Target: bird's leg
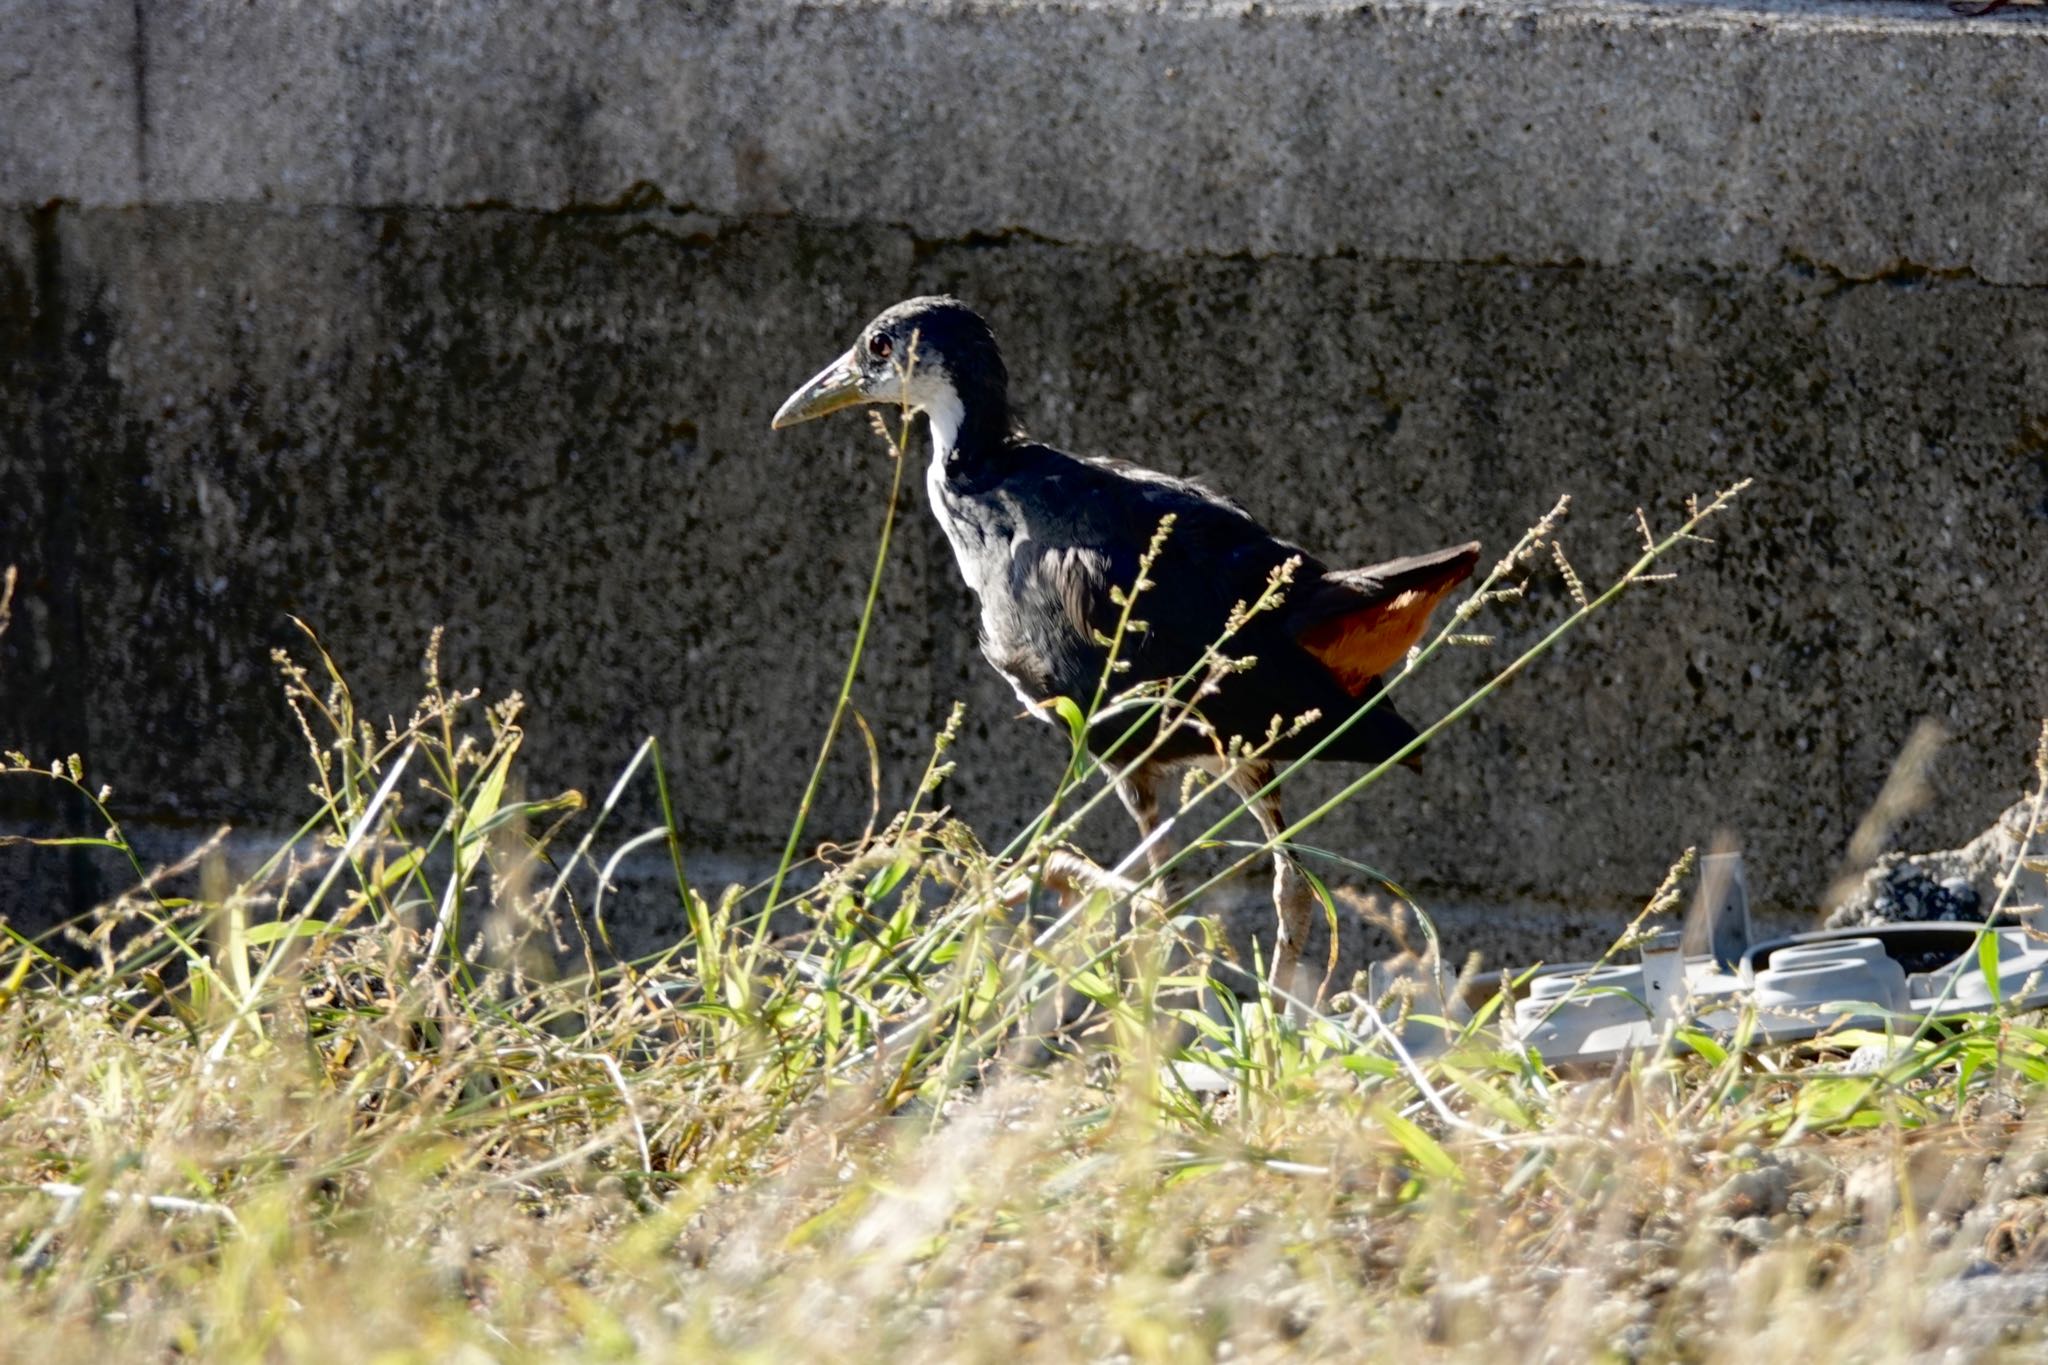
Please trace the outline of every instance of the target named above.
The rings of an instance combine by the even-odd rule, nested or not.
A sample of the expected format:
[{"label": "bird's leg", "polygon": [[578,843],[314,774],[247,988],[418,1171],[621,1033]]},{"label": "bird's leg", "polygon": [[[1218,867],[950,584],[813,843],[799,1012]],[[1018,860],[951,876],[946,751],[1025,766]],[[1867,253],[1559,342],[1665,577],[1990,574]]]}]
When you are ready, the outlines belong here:
[{"label": "bird's leg", "polygon": [[1264,763],[1235,767],[1228,777],[1231,787],[1251,810],[1270,849],[1274,864],[1273,896],[1276,915],[1276,932],[1268,979],[1276,991],[1286,991],[1290,997],[1286,1007],[1288,1017],[1300,1023],[1306,1015],[1306,1007],[1294,1002],[1307,996],[1299,964],[1315,907],[1314,893],[1291,855],[1278,842],[1285,825],[1279,792],[1256,795],[1272,778],[1272,769]]},{"label": "bird's leg", "polygon": [[[1131,928],[1144,925],[1163,930],[1177,895],[1174,875],[1166,869],[1175,851],[1170,835],[1162,826],[1158,789],[1170,766],[1143,762],[1116,783],[1117,794],[1136,824],[1152,880],[1143,898],[1131,899]],[[1164,956],[1156,961],[1155,969],[1164,973],[1186,960],[1187,945],[1175,942],[1163,945]],[[1139,962],[1126,958],[1126,969],[1139,970]]]},{"label": "bird's leg", "polygon": [[1160,833],[1159,785],[1164,768],[1149,764],[1141,764],[1115,783],[1117,794],[1138,827],[1140,840],[1144,844],[1148,867],[1157,879],[1151,889],[1153,899],[1162,906],[1171,906],[1174,896],[1168,885],[1171,875],[1164,870],[1173,853],[1170,838]]}]

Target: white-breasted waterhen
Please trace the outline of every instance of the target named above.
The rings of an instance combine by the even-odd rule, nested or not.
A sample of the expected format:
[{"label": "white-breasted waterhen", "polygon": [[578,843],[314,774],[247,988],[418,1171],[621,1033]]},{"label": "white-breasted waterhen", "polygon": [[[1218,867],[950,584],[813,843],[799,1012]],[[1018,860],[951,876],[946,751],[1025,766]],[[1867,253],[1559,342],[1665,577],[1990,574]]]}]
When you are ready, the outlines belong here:
[{"label": "white-breasted waterhen", "polygon": [[[1035,715],[1052,719],[1044,704],[1063,696],[1082,706],[1096,695],[1122,608],[1113,589],[1129,591],[1163,516],[1175,518],[1134,612],[1146,628],[1124,636],[1114,687],[1177,682],[1203,666],[1237,607],[1260,600],[1280,565],[1298,559],[1277,606],[1251,616],[1223,647],[1227,655],[1256,661],[1241,671],[1210,675],[1215,687],[1191,699],[1200,718],[1170,719],[1131,738],[1128,716],[1090,727],[1091,748],[1125,745],[1107,759],[1153,750],[1119,784],[1119,795],[1146,838],[1158,827],[1160,786],[1174,766],[1196,762],[1223,774],[1249,805],[1269,842],[1285,827],[1277,791],[1258,798],[1277,762],[1297,757],[1353,716],[1422,635],[1434,607],[1474,570],[1480,548],[1476,542],[1358,569],[1334,570],[1265,530],[1240,506],[1197,483],[1117,460],[1074,456],[1027,439],[1013,421],[1005,366],[989,325],[955,298],[926,296],[892,306],[866,326],[853,346],[794,393],[772,418],[777,430],[857,404],[897,404],[926,418],[932,440],[927,485],[932,508],[981,607],[981,649]],[[1270,978],[1298,993],[1297,967],[1314,908],[1314,894],[1286,852],[1276,846],[1274,894],[1277,919]],[[1417,732],[1383,700],[1319,753],[1321,758],[1378,763],[1414,739]],[[1162,839],[1147,850],[1155,870],[1171,855]],[[1230,747],[1235,736],[1259,750],[1252,762]]]}]

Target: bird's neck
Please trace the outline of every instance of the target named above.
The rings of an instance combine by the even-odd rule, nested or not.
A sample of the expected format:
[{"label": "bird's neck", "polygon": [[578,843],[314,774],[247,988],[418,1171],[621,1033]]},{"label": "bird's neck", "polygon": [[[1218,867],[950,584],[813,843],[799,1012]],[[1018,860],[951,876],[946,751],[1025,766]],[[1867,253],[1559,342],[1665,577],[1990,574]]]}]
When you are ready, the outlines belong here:
[{"label": "bird's neck", "polygon": [[957,452],[965,415],[964,405],[958,395],[949,388],[925,408],[932,444],[932,460],[934,465],[943,467]]},{"label": "bird's neck", "polygon": [[966,465],[984,465],[999,458],[1009,443],[1010,427],[1006,401],[1002,395],[976,395],[971,401],[949,386],[928,399],[924,407],[932,441],[932,464],[935,469],[949,470]]}]

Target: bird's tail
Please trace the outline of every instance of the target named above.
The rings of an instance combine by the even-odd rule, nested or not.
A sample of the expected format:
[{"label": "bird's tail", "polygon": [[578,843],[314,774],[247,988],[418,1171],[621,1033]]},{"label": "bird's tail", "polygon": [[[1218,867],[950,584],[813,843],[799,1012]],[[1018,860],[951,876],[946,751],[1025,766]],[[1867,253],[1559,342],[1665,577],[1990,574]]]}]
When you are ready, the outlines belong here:
[{"label": "bird's tail", "polygon": [[[1323,756],[1350,762],[1377,763],[1392,756],[1418,737],[1418,730],[1394,709],[1389,699],[1382,699],[1345,731]],[[1418,771],[1421,766],[1420,753],[1402,759],[1402,765]],[[1339,716],[1332,719],[1340,721],[1345,717]]]},{"label": "bird's tail", "polygon": [[1352,696],[1368,696],[1381,675],[1398,665],[1422,635],[1436,606],[1459,584],[1469,577],[1478,561],[1480,544],[1473,542],[1363,568],[1330,572],[1290,605],[1289,625],[1297,641],[1324,665]]}]

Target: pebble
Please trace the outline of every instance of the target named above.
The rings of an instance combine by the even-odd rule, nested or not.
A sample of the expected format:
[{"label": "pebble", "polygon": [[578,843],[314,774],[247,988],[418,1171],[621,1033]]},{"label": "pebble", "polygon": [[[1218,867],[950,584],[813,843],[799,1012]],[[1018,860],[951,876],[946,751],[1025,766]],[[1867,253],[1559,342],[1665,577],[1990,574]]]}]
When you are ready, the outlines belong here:
[{"label": "pebble", "polygon": [[1776,1240],[1779,1234],[1778,1229],[1768,1218],[1760,1216],[1748,1216],[1735,1221],[1729,1229],[1729,1236],[1746,1244],[1753,1250],[1761,1250]]},{"label": "pebble", "polygon": [[1985,1272],[1974,1262],[1962,1275],[1931,1288],[1924,1309],[1928,1323],[1944,1325],[1952,1345],[1984,1348],[2025,1338],[2038,1338],[2042,1331],[2044,1310],[2048,1310],[2048,1271],[2034,1270],[2001,1274]]},{"label": "pebble", "polygon": [[1765,1165],[1737,1172],[1706,1197],[1702,1207],[1708,1212],[1737,1218],[1778,1213],[1785,1209],[1791,1191],[1789,1173],[1777,1165]]}]

